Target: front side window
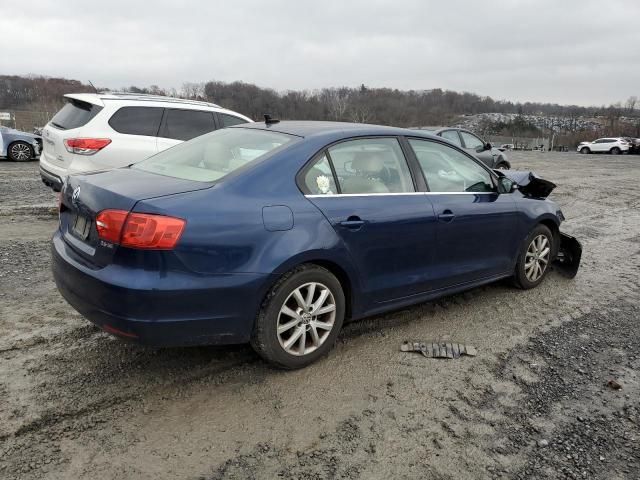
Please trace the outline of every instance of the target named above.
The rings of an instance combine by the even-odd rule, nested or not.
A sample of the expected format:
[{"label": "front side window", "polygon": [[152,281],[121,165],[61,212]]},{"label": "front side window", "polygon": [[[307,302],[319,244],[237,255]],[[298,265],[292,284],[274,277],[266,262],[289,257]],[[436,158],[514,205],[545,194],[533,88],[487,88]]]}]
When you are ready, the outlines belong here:
[{"label": "front side window", "polygon": [[460,133],[467,149],[479,149],[480,147],[484,148],[484,142],[480,139],[474,135],[467,132],[461,131]]},{"label": "front side window", "polygon": [[394,138],[369,138],[342,142],[329,148],[328,152],[336,173],[342,194],[396,193],[411,192],[415,191],[410,172],[398,140]]},{"label": "front side window", "polygon": [[156,136],[161,122],[163,112],[164,108],[154,107],[122,107],[115,112],[109,120],[109,125],[117,132],[125,134],[145,136]]},{"label": "front side window", "polygon": [[232,129],[221,129],[202,136],[192,141],[183,143],[155,155],[134,165],[133,168],[176,178],[206,182],[214,182],[251,162],[265,158],[279,148],[299,138],[291,135],[254,129],[234,128]]},{"label": "front side window", "polygon": [[431,192],[493,192],[494,188],[491,176],[488,171],[464,154],[447,145],[425,140],[409,139],[410,144],[414,151],[426,179]]},{"label": "front side window", "polygon": [[446,139],[451,141],[452,142],[456,145],[462,147],[461,141],[457,131],[453,130],[448,130],[441,133],[441,136]]},{"label": "front side window", "polygon": [[216,129],[212,112],[189,110],[167,109],[165,116],[165,121],[160,136],[162,137],[186,141],[212,131]]}]

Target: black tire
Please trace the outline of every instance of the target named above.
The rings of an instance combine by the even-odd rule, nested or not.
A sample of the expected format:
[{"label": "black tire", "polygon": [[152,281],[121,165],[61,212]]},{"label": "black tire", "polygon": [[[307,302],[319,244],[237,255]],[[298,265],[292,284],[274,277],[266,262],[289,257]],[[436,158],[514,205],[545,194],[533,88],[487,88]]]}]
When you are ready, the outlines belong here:
[{"label": "black tire", "polygon": [[620,148],[616,147],[614,147],[610,149],[610,154],[614,155],[618,155],[622,153],[621,152]]},{"label": "black tire", "polygon": [[504,170],[508,170],[510,169],[510,165],[507,163],[503,161],[499,161],[495,168],[498,169]]},{"label": "black tire", "polygon": [[591,153],[589,148],[587,147],[583,147],[582,149],[581,147],[580,153],[583,154],[587,154]]},{"label": "black tire", "polygon": [[[328,270],[319,266],[311,264],[306,264],[298,267],[284,275],[274,286],[264,300],[254,326],[251,338],[251,344],[255,351],[264,359],[275,366],[285,369],[297,369],[309,365],[328,353],[334,345],[344,321],[345,309],[345,299],[342,287],[337,278]],[[310,282],[318,282],[327,287],[333,296],[335,303],[335,317],[332,328],[323,343],[315,350],[307,354],[299,355],[294,355],[287,352],[280,342],[277,330],[280,311],[287,300],[295,290]]]},{"label": "black tire", "polygon": [[29,161],[34,158],[34,151],[32,146],[25,142],[21,141],[17,141],[10,144],[7,150],[7,156],[10,160],[18,162]]},{"label": "black tire", "polygon": [[[555,255],[556,251],[555,240],[553,235],[549,228],[544,225],[540,224],[533,229],[524,241],[521,247],[514,274],[514,282],[516,286],[522,289],[530,289],[535,287],[540,284],[550,270],[551,263]],[[525,265],[527,252],[534,239],[543,234],[547,238],[549,247],[549,257],[540,277],[533,281],[528,278],[525,269]]]}]

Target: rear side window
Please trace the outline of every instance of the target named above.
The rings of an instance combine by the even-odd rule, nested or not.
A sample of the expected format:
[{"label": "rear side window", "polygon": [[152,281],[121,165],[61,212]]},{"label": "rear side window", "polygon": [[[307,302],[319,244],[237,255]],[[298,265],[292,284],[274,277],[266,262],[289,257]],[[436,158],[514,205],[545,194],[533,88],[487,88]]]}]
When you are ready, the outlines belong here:
[{"label": "rear side window", "polygon": [[125,134],[147,136],[156,136],[162,118],[163,108],[153,107],[122,107],[113,114],[108,123],[115,131]]},{"label": "rear side window", "polygon": [[247,121],[241,118],[234,116],[220,113],[218,114],[221,120],[222,124],[223,127],[227,127],[240,124],[247,123]]},{"label": "rear side window", "polygon": [[162,137],[186,141],[212,131],[216,129],[214,121],[213,113],[209,112],[193,110],[189,110],[167,109],[166,111],[164,124],[160,136]]},{"label": "rear side window", "polygon": [[330,163],[325,153],[313,164],[313,165],[304,172],[304,180],[305,191],[315,195],[331,195],[337,193],[335,182]]},{"label": "rear side window", "polygon": [[64,130],[74,129],[84,126],[102,110],[101,106],[96,105],[86,102],[75,100],[70,100],[52,119],[50,123],[56,128]]}]

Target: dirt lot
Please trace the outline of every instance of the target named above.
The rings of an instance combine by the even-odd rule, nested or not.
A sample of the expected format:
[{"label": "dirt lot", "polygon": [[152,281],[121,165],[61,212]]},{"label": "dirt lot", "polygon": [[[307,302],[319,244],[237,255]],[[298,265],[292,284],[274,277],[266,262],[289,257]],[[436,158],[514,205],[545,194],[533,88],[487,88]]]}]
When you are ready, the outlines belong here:
[{"label": "dirt lot", "polygon": [[[347,326],[331,356],[303,371],[283,372],[269,368],[247,347],[170,349],[158,350],[120,343],[83,320],[58,296],[49,271],[48,240],[57,222],[49,212],[56,198],[37,181],[37,164],[0,164],[0,479],[91,479],[346,478],[457,478],[640,478],[640,158],[529,152],[510,155],[515,169],[530,168],[560,185],[553,196],[568,217],[563,229],[579,237],[584,247],[582,268],[576,280],[566,280],[553,271],[539,288],[523,292],[501,283]],[[438,361],[398,351],[404,340],[452,339],[477,346],[478,357]],[[612,378],[623,387],[616,390],[605,385]]]}]

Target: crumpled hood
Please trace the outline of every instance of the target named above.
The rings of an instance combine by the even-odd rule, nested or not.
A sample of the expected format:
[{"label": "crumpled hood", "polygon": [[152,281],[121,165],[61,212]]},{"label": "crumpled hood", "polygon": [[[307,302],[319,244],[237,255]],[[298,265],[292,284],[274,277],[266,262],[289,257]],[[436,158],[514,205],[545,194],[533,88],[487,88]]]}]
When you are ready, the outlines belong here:
[{"label": "crumpled hood", "polygon": [[549,196],[550,193],[556,188],[556,184],[553,183],[538,176],[533,172],[529,171],[505,170],[499,170],[498,173],[517,183],[521,193],[527,196],[543,199]]}]

